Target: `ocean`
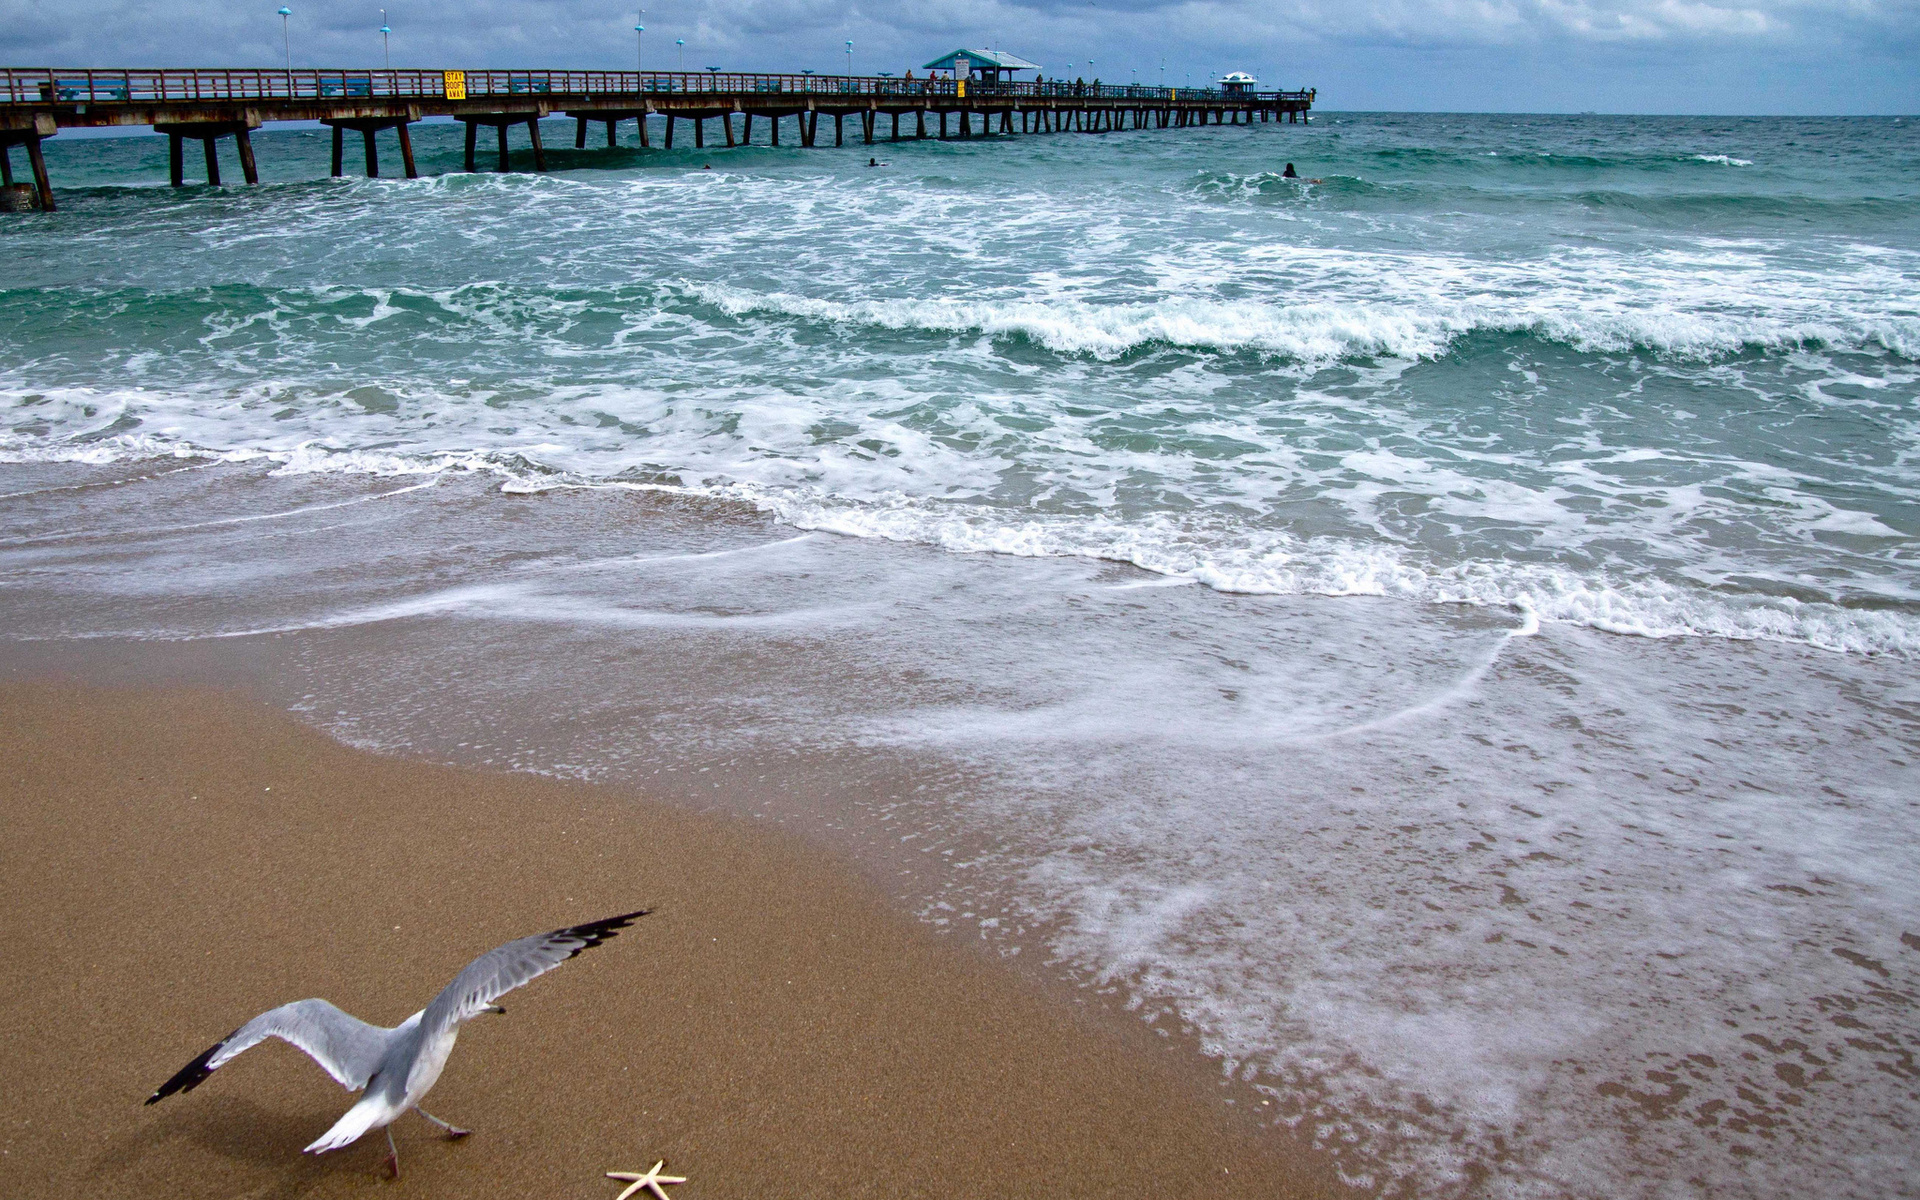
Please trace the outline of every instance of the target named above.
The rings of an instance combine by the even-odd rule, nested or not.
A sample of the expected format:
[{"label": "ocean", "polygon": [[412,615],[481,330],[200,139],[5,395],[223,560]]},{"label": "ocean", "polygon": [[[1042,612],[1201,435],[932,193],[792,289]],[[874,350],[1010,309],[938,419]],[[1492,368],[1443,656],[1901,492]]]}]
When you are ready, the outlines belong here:
[{"label": "ocean", "polygon": [[169,189],[161,138],[49,141],[60,212],[0,218],[0,653],[17,660],[88,648],[248,656],[260,687],[346,742],[426,758],[620,783],[798,828],[859,863],[923,920],[1131,1012],[1215,1059],[1233,1100],[1309,1135],[1357,1186],[1393,1196],[1920,1196],[1920,840],[1920,123],[1911,120],[1319,114],[1308,124],[729,150],[570,149],[569,125],[547,126],[549,174],[462,174],[459,125],[415,126],[422,179],[328,179],[325,130],[257,135],[263,186]]}]

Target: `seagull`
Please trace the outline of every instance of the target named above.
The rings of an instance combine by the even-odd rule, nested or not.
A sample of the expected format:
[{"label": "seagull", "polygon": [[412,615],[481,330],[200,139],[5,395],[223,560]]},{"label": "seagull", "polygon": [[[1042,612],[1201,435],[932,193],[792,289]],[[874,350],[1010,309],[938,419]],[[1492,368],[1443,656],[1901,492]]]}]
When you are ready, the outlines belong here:
[{"label": "seagull", "polygon": [[389,1125],[410,1108],[457,1140],[471,1132],[436,1118],[417,1105],[440,1075],[457,1038],[459,1024],[482,1013],[505,1013],[494,1000],[612,937],[651,910],[637,911],[510,941],[476,958],[424,1008],[391,1029],[360,1021],[324,999],[299,1000],[262,1013],[209,1048],[164,1083],[144,1102],[149,1106],[175,1093],[191,1091],[222,1065],[269,1037],[279,1037],[305,1052],[345,1088],[366,1092],[331,1128],[303,1151],[318,1154],[346,1147],[374,1128],[387,1127],[388,1167],[398,1179],[398,1156]]}]

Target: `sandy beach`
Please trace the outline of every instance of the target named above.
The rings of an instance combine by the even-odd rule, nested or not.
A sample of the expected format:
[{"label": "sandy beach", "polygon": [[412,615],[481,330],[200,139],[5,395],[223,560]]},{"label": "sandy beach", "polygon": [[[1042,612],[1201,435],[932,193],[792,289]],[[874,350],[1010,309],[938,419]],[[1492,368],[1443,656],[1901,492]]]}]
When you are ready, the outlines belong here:
[{"label": "sandy beach", "polygon": [[[902,917],[832,857],[784,833],[673,810],[615,790],[395,761],[348,749],[243,695],[205,690],[110,689],[17,680],[0,689],[0,744],[5,746],[1,994],[0,1192],[10,1196],[325,1197],[382,1188],[413,1196],[602,1197],[618,1190],[601,1172],[667,1162],[681,1196],[1314,1196],[1341,1190],[1277,1133],[1226,1102],[1204,1064],[1128,1020],[1073,1004]],[[232,1027],[274,1004],[317,994],[368,1020],[397,1024],[474,955],[507,938],[643,906],[656,910],[617,939],[504,999],[509,1014],[469,1024],[432,1099],[434,1112],[477,1132],[451,1144],[413,1115],[395,1125],[403,1176],[387,1184],[378,1136],[329,1157],[298,1153],[345,1109],[349,1097],[300,1053],[276,1041],[247,1053],[190,1094],[142,1108],[152,1088]]]}]

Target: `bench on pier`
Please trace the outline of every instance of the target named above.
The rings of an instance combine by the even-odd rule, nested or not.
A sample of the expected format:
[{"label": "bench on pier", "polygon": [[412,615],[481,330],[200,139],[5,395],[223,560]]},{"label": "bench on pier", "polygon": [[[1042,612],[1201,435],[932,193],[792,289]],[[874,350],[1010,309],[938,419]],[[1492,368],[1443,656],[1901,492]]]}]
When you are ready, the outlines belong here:
[{"label": "bench on pier", "polygon": [[41,86],[43,99],[54,99],[62,102],[125,101],[129,99],[129,88],[125,81],[115,80],[62,79]]},{"label": "bench on pier", "polygon": [[373,93],[373,81],[369,76],[358,78],[343,78],[335,80],[321,80],[318,87],[318,94],[322,97],[371,97]]}]

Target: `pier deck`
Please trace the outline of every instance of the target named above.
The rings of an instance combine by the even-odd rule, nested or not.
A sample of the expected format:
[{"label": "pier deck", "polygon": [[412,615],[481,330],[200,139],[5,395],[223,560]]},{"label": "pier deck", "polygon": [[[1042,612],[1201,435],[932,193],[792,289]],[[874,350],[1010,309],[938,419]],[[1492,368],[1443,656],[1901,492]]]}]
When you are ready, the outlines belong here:
[{"label": "pier deck", "polygon": [[249,134],[268,121],[318,121],[333,127],[333,174],[342,174],[344,131],[361,133],[369,176],[379,173],[374,136],[388,127],[398,131],[405,175],[416,175],[407,125],[427,117],[449,117],[466,123],[466,169],[475,170],[478,129],[494,129],[499,170],[507,170],[508,129],[525,123],[537,171],[546,169],[538,121],[559,114],[576,120],[576,146],[584,147],[589,122],[605,123],[608,145],[614,145],[618,122],[638,120],[640,146],[651,145],[646,117],[666,118],[664,145],[672,148],[678,121],[691,121],[695,148],[706,148],[706,121],[721,120],[725,146],[753,144],[754,118],[766,119],[768,144],[780,145],[781,124],[791,117],[799,146],[816,146],[821,116],[832,119],[834,144],[844,144],[849,117],[863,142],[1061,132],[1092,132],[1297,120],[1312,107],[1315,91],[1239,91],[1083,84],[715,72],[131,69],[125,70],[0,68],[0,181],[12,195],[11,146],[27,147],[39,207],[55,207],[39,141],[64,129],[147,125],[170,137],[170,180],[184,183],[184,139],[202,141],[209,183],[220,183],[215,145],[220,137],[234,136],[247,182],[258,182]]}]

